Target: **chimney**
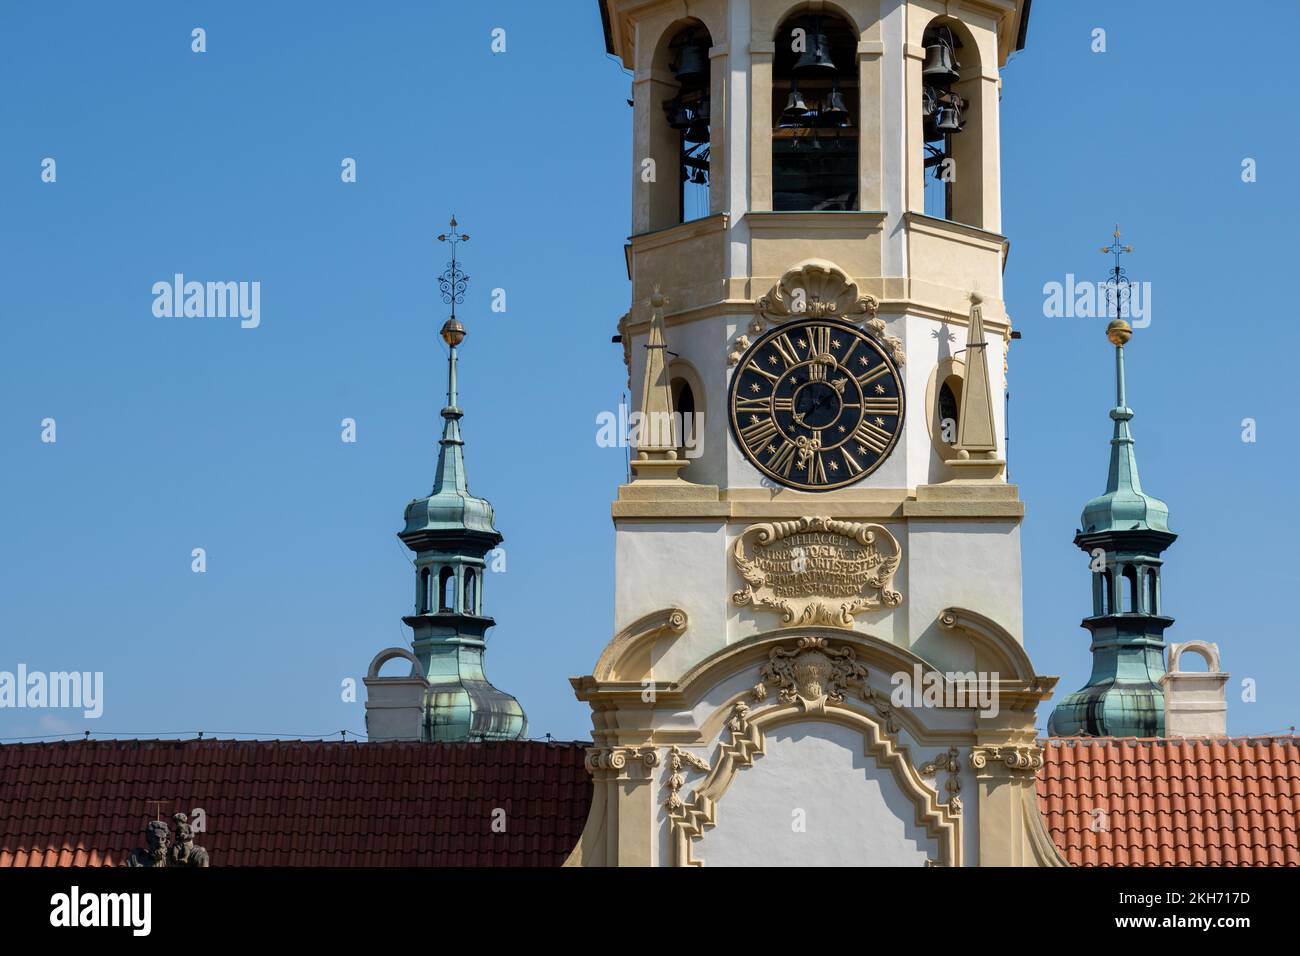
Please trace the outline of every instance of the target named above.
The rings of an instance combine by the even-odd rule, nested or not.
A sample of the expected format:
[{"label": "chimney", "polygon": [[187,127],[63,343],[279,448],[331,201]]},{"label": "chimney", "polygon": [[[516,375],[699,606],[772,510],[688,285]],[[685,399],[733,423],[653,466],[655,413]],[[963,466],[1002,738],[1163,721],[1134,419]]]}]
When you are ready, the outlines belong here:
[{"label": "chimney", "polygon": [[[372,742],[399,741],[419,741],[421,737],[421,724],[428,685],[419,661],[408,649],[393,647],[380,652],[372,661],[363,682],[366,688],[365,716],[367,737]],[[412,674],[404,677],[379,677],[379,671],[386,662],[396,658],[404,658],[412,664]]]},{"label": "chimney", "polygon": [[[1165,734],[1169,737],[1222,736],[1227,734],[1225,686],[1230,674],[1220,671],[1220,659],[1217,644],[1196,640],[1169,644],[1169,663],[1167,671],[1160,680],[1165,699]],[[1207,672],[1185,672],[1180,670],[1181,657],[1186,650],[1196,653],[1207,662]]]}]

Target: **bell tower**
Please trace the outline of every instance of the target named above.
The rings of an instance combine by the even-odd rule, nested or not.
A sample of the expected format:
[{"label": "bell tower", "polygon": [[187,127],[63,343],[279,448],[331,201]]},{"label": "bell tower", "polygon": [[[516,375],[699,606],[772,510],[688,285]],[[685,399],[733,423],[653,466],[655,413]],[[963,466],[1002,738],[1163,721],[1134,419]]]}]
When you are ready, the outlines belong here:
[{"label": "bell tower", "polygon": [[[593,710],[595,746],[589,762],[604,806],[574,862],[699,863],[699,850],[720,862],[757,862],[743,835],[718,836],[731,778],[759,752],[782,752],[792,774],[837,778],[816,744],[794,745],[786,724],[819,715],[800,735],[877,752],[873,765],[930,823],[889,848],[832,834],[787,848],[802,861],[1024,862],[1043,846],[1029,802],[1036,753],[1033,711],[1055,680],[1036,675],[1023,648],[1019,530],[1024,508],[1005,468],[1004,372],[1012,332],[1001,285],[1009,247],[1000,231],[999,70],[1026,39],[1028,0],[792,2],[788,0],[599,0],[607,50],[632,71],[631,235],[626,248],[632,303],[617,325],[638,424],[631,480],[617,491],[615,634],[590,675],[573,681]],[[915,681],[930,673],[985,675],[1001,708],[902,709],[899,674]],[[846,774],[838,801],[868,800]],[[656,821],[655,804],[670,808],[666,831]],[[708,771],[688,801],[686,781]]]}]

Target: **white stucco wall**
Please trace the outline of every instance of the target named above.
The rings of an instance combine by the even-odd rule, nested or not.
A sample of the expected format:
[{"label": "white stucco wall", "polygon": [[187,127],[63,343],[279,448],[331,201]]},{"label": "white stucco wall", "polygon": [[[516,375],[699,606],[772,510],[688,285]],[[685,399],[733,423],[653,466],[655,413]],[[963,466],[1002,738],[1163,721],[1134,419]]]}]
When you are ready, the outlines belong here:
[{"label": "white stucco wall", "polygon": [[[922,866],[928,858],[938,859],[938,846],[914,822],[915,808],[888,771],[879,767],[873,758],[865,755],[861,733],[840,724],[802,720],[767,733],[766,753],[751,767],[740,771],[718,804],[716,825],[696,843],[695,856],[709,866]],[[803,830],[796,826],[802,816]]]}]

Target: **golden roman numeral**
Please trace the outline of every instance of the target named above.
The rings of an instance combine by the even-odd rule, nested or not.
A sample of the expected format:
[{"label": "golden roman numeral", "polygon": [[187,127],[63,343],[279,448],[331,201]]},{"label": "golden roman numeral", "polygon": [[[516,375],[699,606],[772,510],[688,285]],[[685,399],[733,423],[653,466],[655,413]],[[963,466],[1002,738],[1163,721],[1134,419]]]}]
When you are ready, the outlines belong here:
[{"label": "golden roman numeral", "polygon": [[785,477],[789,476],[795,453],[795,446],[787,439],[769,461],[767,467],[773,471],[779,471]]},{"label": "golden roman numeral", "polygon": [[773,436],[777,434],[777,427],[770,418],[764,418],[741,429],[741,435],[747,445],[752,449],[756,449]]},{"label": "golden roman numeral", "polygon": [[735,404],[735,410],[738,415],[742,413],[752,412],[767,413],[769,398],[753,398],[737,397]]},{"label": "golden roman numeral", "polygon": [[831,328],[824,326],[816,326],[809,330],[814,334],[810,336],[809,358],[816,354],[830,354],[830,348]]},{"label": "golden roman numeral", "polygon": [[855,475],[860,473],[864,470],[853,457],[845,450],[841,448],[841,453],[847,467],[851,475]]},{"label": "golden roman numeral", "polygon": [[866,447],[870,448],[878,454],[882,454],[892,437],[889,433],[865,421],[861,421],[853,433],[854,439]]},{"label": "golden roman numeral", "polygon": [[752,363],[745,370],[756,373],[766,378],[773,383],[779,382],[781,376],[772,374]]},{"label": "golden roman numeral", "polygon": [[821,456],[821,452],[816,452],[813,454],[812,465],[809,471],[809,479],[810,483],[819,483],[824,484],[828,483],[824,463]]},{"label": "golden roman numeral", "polygon": [[855,377],[859,385],[864,387],[889,372],[889,366],[883,362],[873,370],[869,370],[861,375]]},{"label": "golden roman numeral", "polygon": [[793,398],[775,398],[773,404],[774,410],[780,412],[789,412],[793,411]]},{"label": "golden roman numeral", "polygon": [[772,341],[772,344],[785,361],[787,369],[799,363],[796,351],[793,345],[789,340],[787,335],[783,333]]},{"label": "golden roman numeral", "polygon": [[864,412],[882,414],[897,415],[899,410],[899,402],[897,398],[865,398],[863,402],[863,408]]}]

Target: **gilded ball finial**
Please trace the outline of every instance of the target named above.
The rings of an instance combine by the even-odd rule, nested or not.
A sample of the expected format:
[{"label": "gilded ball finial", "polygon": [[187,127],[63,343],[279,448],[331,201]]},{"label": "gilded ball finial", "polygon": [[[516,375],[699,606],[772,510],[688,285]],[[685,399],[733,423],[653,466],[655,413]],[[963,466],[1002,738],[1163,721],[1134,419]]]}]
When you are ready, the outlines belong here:
[{"label": "gilded ball finial", "polygon": [[440,334],[444,341],[451,347],[455,347],[461,344],[467,335],[465,328],[459,320],[455,319],[449,319],[441,329]]},{"label": "gilded ball finial", "polygon": [[1115,319],[1108,324],[1106,332],[1108,340],[1117,347],[1122,347],[1132,338],[1132,328],[1124,319]]}]

